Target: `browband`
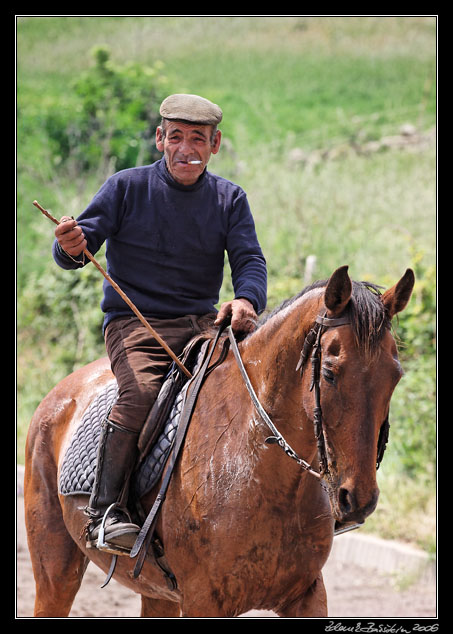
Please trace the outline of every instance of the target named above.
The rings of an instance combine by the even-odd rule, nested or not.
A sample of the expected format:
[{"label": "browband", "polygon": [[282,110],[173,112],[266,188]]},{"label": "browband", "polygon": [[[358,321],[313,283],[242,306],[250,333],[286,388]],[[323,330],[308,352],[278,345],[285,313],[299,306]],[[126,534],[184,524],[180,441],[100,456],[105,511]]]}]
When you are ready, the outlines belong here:
[{"label": "browband", "polygon": [[328,318],[318,314],[315,321],[320,324],[326,327],[335,327],[348,324],[350,323],[350,317],[346,316],[338,318]]}]

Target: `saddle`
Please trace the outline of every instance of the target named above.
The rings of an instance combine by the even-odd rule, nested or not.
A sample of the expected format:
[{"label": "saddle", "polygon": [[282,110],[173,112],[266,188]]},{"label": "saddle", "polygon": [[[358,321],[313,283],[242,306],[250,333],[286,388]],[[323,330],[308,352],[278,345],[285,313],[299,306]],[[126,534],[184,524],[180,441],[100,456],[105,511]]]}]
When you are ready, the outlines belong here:
[{"label": "saddle", "polygon": [[[138,439],[138,457],[133,476],[131,489],[135,496],[141,497],[150,491],[158,480],[161,473],[178,425],[180,415],[184,401],[187,384],[181,374],[172,366],[164,382],[157,398],[146,420]],[[59,493],[64,496],[85,494],[91,495],[96,469],[97,450],[102,422],[107,418],[118,397],[118,388],[116,380],[111,380],[92,401],[83,415],[63,459],[59,479]],[[193,373],[197,372],[199,362],[197,357],[203,353],[203,342],[198,338],[189,343],[188,349],[183,352],[184,363]]]},{"label": "saddle", "polygon": [[[169,586],[174,589],[176,585],[176,580],[166,564],[162,543],[154,534],[157,515],[165,498],[165,492],[187,429],[199,390],[206,376],[223,361],[228,350],[228,339],[226,339],[221,354],[212,366],[208,367],[218,340],[224,328],[221,326],[211,347],[212,338],[204,334],[198,335],[188,343],[180,358],[182,362],[192,373],[192,380],[182,374],[174,362],[171,367],[154,404],[149,413],[138,439],[138,458],[130,481],[128,509],[135,510],[138,520],[143,527],[130,557],[139,556],[133,577],[138,576],[146,556],[151,555],[164,574]],[[95,479],[97,452],[102,422],[107,418],[118,397],[118,388],[116,380],[112,380],[92,401],[83,415],[63,459],[58,482],[59,493],[64,496],[77,495],[90,495]],[[150,514],[146,517],[139,500],[154,488],[160,480],[170,455],[172,456],[160,490]],[[108,583],[114,568],[114,560],[113,567],[104,585]]]}]

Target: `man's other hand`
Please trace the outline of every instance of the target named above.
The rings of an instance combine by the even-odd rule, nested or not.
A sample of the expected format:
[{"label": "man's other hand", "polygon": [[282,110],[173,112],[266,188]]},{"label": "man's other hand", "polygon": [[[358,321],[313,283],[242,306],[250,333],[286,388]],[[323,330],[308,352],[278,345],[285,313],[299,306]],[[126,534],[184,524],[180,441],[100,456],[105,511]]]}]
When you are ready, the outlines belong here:
[{"label": "man's other hand", "polygon": [[231,316],[231,324],[234,334],[247,334],[252,332],[256,329],[258,317],[250,301],[244,298],[240,298],[223,303],[220,308],[215,324],[218,327],[227,316]]}]

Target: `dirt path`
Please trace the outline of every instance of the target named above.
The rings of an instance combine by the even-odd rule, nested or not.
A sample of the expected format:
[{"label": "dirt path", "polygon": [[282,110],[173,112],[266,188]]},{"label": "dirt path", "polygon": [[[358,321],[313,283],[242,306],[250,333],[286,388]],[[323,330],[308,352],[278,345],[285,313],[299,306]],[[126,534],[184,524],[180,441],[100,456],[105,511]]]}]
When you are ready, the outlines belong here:
[{"label": "dirt path", "polygon": [[[435,587],[417,584],[403,590],[397,588],[391,576],[382,574],[374,570],[330,560],[324,568],[324,576],[329,602],[329,616],[333,618],[360,617],[400,617],[411,618],[436,617],[436,594]],[[140,615],[140,597],[112,580],[106,588],[99,589],[105,578],[105,574],[90,563],[87,570],[80,590],[73,605],[70,617],[95,618],[134,618]],[[19,497],[17,503],[17,591],[16,618],[26,618],[33,617],[33,607],[35,590],[23,519],[23,498]],[[242,616],[254,618],[271,618],[277,616],[271,612],[252,611]]]}]

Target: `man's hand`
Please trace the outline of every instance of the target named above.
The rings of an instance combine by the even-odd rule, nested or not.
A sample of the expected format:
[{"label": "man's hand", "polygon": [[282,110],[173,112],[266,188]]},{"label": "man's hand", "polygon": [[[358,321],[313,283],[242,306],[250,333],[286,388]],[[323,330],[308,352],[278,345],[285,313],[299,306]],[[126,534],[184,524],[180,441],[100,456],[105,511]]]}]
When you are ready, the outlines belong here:
[{"label": "man's hand", "polygon": [[256,327],[258,318],[252,304],[247,299],[239,298],[222,304],[216,319],[215,324],[217,326],[229,315],[231,315],[231,324],[234,334],[247,334],[254,331]]},{"label": "man's hand", "polygon": [[83,232],[75,220],[66,216],[63,216],[60,221],[55,230],[55,235],[58,242],[62,249],[68,254],[74,257],[80,255],[87,246],[87,242]]}]

